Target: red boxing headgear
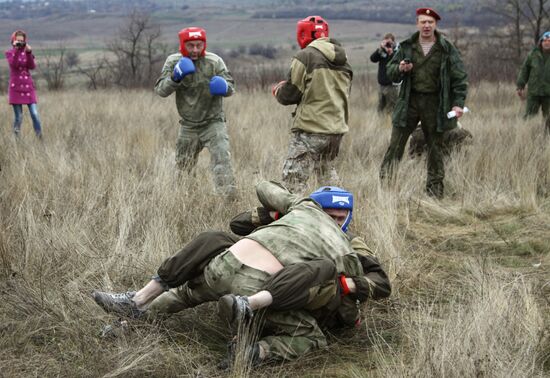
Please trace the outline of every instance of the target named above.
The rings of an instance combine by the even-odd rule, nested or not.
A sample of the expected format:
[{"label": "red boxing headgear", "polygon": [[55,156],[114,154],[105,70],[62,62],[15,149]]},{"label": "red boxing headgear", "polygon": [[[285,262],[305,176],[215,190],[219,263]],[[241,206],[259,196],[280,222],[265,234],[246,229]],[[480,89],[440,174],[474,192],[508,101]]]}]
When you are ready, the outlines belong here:
[{"label": "red boxing headgear", "polygon": [[197,27],[190,27],[181,30],[178,34],[180,43],[180,51],[182,55],[188,57],[189,53],[185,47],[185,43],[189,41],[200,40],[204,42],[204,47],[201,53],[201,56],[204,56],[206,52],[206,32],[204,29]]},{"label": "red boxing headgear", "polygon": [[437,12],[431,8],[419,8],[416,10],[416,14],[417,16],[424,15],[432,17],[437,21],[441,20],[441,18]]},{"label": "red boxing headgear", "polygon": [[329,36],[329,28],[328,24],[322,17],[318,16],[309,16],[297,22],[297,41],[299,45],[302,49],[306,47],[310,43],[314,40],[322,36],[327,37]]}]

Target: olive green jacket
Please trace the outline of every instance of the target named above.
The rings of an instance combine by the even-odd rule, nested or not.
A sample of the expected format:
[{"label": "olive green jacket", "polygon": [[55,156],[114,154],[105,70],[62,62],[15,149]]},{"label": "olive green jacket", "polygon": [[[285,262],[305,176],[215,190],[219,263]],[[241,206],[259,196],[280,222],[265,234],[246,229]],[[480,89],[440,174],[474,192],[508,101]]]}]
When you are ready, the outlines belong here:
[{"label": "olive green jacket", "polygon": [[192,127],[196,126],[198,127],[203,126],[217,120],[225,121],[223,109],[223,96],[211,96],[209,86],[210,79],[214,76],[221,76],[228,82],[228,93],[226,97],[234,94],[234,81],[223,60],[215,54],[206,51],[205,56],[194,61],[195,67],[195,73],[185,76],[181,82],[176,82],[172,80],[172,74],[175,66],[182,57],[181,53],[172,54],[167,59],[163,67],[161,75],[155,85],[155,92],[162,97],[166,97],[175,92],[176,94],[176,106],[181,119],[180,123]]},{"label": "olive green jacket", "polygon": [[327,38],[319,38],[310,43],[307,47],[297,53],[292,62],[286,83],[277,91],[276,98],[283,105],[297,105],[294,115],[292,130],[300,130],[312,133],[327,134],[342,134],[348,132],[349,106],[349,98],[353,73],[351,67],[348,62],[345,50],[337,41]]},{"label": "olive green jacket", "polygon": [[[437,42],[441,45],[443,51],[440,70],[439,104],[437,122],[437,130],[441,132],[456,127],[457,123],[457,118],[448,119],[446,115],[454,106],[463,107],[466,99],[468,86],[467,74],[464,67],[462,60],[458,51],[454,45],[443,37],[440,33],[436,31]],[[393,127],[406,127],[407,123],[407,118],[408,106],[411,94],[411,75],[399,72],[399,64],[403,59],[412,57],[412,51],[414,44],[418,43],[419,36],[419,32],[416,32],[408,39],[400,43],[400,48],[389,63],[387,67],[388,76],[395,82],[402,81],[399,97],[393,113]],[[413,71],[415,61],[413,61]]]},{"label": "olive green jacket", "polygon": [[533,49],[528,55],[522,65],[517,80],[517,89],[524,89],[527,84],[527,93],[530,96],[550,96],[550,57],[547,57],[546,62],[544,59],[544,55],[540,46]]}]

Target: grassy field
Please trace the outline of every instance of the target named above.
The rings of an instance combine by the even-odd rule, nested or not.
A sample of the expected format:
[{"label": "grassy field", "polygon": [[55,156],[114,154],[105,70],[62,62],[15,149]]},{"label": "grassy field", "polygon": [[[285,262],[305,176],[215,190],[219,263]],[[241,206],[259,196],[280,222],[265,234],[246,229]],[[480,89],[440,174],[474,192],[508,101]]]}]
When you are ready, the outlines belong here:
[{"label": "grassy field", "polygon": [[[227,229],[231,216],[256,204],[253,185],[260,178],[279,179],[286,150],[291,109],[278,105],[268,92],[241,92],[225,102],[240,200],[227,204],[214,196],[206,150],[200,157],[197,176],[175,179],[174,147],[178,124],[173,98],[161,99],[149,91],[108,91],[90,92],[39,93],[45,140],[42,144],[34,139],[27,114],[21,140],[16,142],[11,133],[11,111],[4,96],[0,100],[0,246],[0,377],[50,376],[85,377],[187,376],[200,377],[225,376],[214,366],[224,355],[228,332],[217,319],[212,304],[185,311],[160,324],[134,323],[128,335],[112,340],[98,337],[101,327],[114,319],[95,305],[90,295],[92,289],[121,290],[138,287],[148,280],[162,260],[204,229]],[[394,377],[398,376],[495,377],[550,376],[550,143],[543,136],[540,118],[524,123],[513,86],[484,84],[471,89],[467,105],[472,109],[462,122],[476,137],[473,145],[451,156],[447,164],[446,198],[438,202],[424,195],[425,165],[422,159],[404,159],[395,188],[382,189],[377,174],[390,134],[389,120],[376,116],[375,93],[358,83],[352,95],[350,133],[345,137],[337,166],[344,183],[357,196],[352,231],[363,236],[380,258],[392,280],[393,294],[388,300],[364,305],[362,327],[329,335],[329,347],[294,362],[264,366],[246,374],[253,376]],[[309,182],[312,191],[319,183]]]}]

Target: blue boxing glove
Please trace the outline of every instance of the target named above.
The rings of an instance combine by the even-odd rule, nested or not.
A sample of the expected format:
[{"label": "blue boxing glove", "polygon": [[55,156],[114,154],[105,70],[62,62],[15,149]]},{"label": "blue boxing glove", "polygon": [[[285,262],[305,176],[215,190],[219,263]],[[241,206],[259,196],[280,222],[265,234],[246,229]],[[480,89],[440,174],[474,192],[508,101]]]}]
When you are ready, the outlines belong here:
[{"label": "blue boxing glove", "polygon": [[174,68],[172,76],[172,80],[176,82],[180,82],[186,75],[191,74],[195,72],[195,66],[193,62],[190,58],[184,57],[182,57],[178,62]]},{"label": "blue boxing glove", "polygon": [[209,86],[211,95],[216,96],[223,96],[227,95],[229,89],[227,81],[222,77],[220,76],[213,76],[210,81],[210,82]]}]

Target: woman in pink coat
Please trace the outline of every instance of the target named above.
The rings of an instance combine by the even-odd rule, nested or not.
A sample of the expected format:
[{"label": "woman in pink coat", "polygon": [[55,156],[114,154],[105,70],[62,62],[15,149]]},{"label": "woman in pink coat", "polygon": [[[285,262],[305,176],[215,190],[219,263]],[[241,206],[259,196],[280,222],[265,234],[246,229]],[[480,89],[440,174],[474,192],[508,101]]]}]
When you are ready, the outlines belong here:
[{"label": "woman in pink coat", "polygon": [[41,126],[37,106],[37,101],[34,84],[31,76],[30,71],[36,67],[34,58],[31,47],[27,42],[26,32],[19,30],[12,34],[11,39],[12,48],[4,53],[8,61],[10,69],[9,96],[9,103],[13,106],[15,117],[13,126],[16,136],[19,136],[22,122],[23,105],[28,105],[33,123],[33,127],[36,134],[40,139],[42,135]]}]

